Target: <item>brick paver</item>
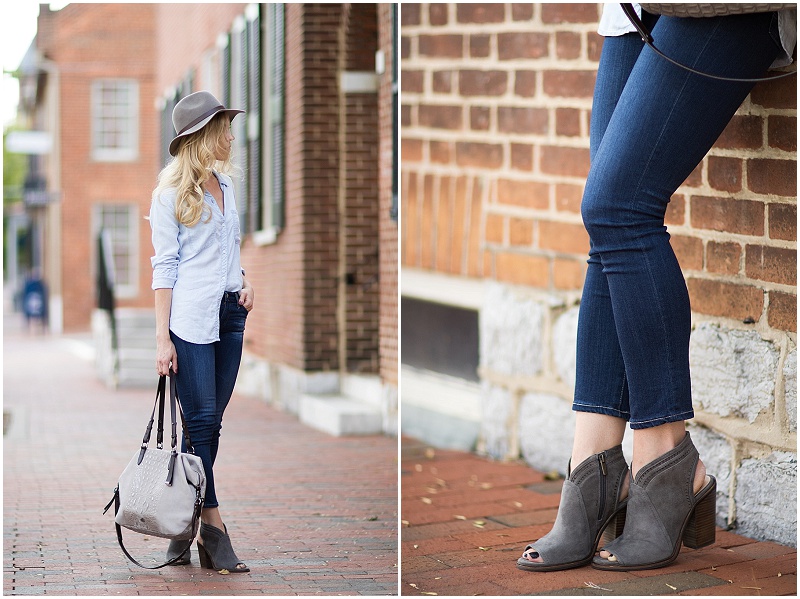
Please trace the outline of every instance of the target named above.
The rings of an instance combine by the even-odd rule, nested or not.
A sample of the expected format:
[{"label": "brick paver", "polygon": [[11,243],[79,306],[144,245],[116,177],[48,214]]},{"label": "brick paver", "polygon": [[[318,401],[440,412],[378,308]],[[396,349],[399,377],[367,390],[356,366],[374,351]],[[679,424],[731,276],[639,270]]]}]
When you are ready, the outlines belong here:
[{"label": "brick paver", "polygon": [[500,463],[462,452],[434,450],[416,440],[402,439],[401,480],[401,594],[406,595],[707,595],[720,596],[797,594],[797,554],[796,549],[769,542],[758,542],[718,528],[715,545],[699,550],[683,549],[677,560],[667,568],[627,573],[595,570],[591,566],[558,572],[536,573],[517,570],[516,563],[526,544],[548,532],[554,522],[560,495],[561,481],[552,481],[521,463]]},{"label": "brick paver", "polygon": [[[215,474],[223,514],[239,557],[252,568],[249,574],[224,575],[200,568],[195,547],[191,566],[146,571],[128,563],[117,544],[111,512],[101,515],[121,471],[140,443],[154,398],[156,377],[152,390],[109,390],[95,377],[93,365],[87,358],[90,337],[26,335],[6,319],[4,326],[4,411],[11,413],[10,426],[4,436],[4,595],[397,595],[398,586],[397,527],[397,440],[389,437],[335,438],[309,428],[259,400],[235,395],[227,412]],[[168,541],[126,533],[126,544],[134,555],[157,559],[162,556]]]}]

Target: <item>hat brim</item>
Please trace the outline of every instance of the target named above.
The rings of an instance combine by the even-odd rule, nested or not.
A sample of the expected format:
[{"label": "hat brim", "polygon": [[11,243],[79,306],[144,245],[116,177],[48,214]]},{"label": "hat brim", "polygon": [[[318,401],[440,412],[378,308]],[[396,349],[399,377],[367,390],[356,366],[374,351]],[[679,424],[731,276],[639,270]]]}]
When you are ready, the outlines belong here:
[{"label": "hat brim", "polygon": [[226,113],[230,115],[231,122],[236,115],[245,113],[245,110],[233,109],[220,109],[219,111],[215,112],[189,129],[176,136],[170,143],[169,150],[170,155],[175,156],[177,155],[177,150],[180,143],[181,139],[200,130],[216,116],[221,113]]}]

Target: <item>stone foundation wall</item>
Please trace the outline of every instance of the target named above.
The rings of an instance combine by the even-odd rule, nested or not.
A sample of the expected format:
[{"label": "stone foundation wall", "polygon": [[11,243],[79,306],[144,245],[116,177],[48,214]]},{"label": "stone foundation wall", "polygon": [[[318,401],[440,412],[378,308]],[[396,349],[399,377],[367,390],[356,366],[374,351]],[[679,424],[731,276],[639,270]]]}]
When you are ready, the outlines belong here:
[{"label": "stone foundation wall", "polygon": [[[690,347],[695,417],[688,426],[709,472],[718,479],[717,524],[735,529],[741,534],[796,546],[797,461],[796,438],[797,393],[796,388],[797,350],[794,334],[760,330],[732,321],[709,320],[696,314]],[[574,387],[578,305],[566,298],[499,283],[487,283],[484,306],[480,310],[482,405],[478,451],[498,459],[523,458],[535,468],[565,474],[573,439],[574,412],[570,409]],[[627,431],[623,449],[629,462],[632,456],[631,430]]]}]

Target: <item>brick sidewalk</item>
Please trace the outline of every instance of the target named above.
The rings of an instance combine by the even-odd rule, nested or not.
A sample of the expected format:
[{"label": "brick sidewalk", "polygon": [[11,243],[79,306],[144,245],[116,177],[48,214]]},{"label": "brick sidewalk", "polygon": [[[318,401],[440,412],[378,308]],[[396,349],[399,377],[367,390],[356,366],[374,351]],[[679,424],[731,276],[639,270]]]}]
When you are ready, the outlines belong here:
[{"label": "brick sidewalk", "polygon": [[[156,378],[152,390],[109,390],[96,379],[92,362],[85,356],[89,338],[23,335],[4,322],[4,411],[11,413],[10,425],[4,439],[4,595],[396,595],[398,587],[397,530],[397,440],[389,437],[335,438],[301,425],[295,417],[276,411],[262,401],[235,395],[226,414],[221,449],[215,473],[222,511],[239,557],[252,568],[249,574],[224,575],[200,568],[195,546],[191,566],[147,571],[128,563],[117,544],[111,512],[101,515],[121,471],[139,445],[154,398]],[[128,533],[125,542],[134,555],[159,559],[167,547],[166,540]]]},{"label": "brick sidewalk", "polygon": [[401,594],[406,595],[643,595],[797,595],[797,554],[795,549],[769,542],[759,542],[718,529],[716,544],[700,550],[683,549],[676,562],[664,569],[625,573],[595,570],[591,566],[559,572],[533,573],[518,570],[515,565],[526,544],[546,534],[555,520],[562,481],[547,481],[545,476],[520,463],[499,463],[463,452],[434,450],[417,441],[403,438],[401,466],[402,537],[401,550]]}]

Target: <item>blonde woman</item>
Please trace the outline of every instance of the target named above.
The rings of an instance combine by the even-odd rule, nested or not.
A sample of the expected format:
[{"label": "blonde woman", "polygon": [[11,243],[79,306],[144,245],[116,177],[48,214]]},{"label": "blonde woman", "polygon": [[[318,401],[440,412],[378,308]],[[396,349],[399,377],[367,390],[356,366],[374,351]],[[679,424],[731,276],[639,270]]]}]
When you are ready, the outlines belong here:
[{"label": "blonde woman", "polygon": [[[175,376],[180,401],[195,452],[202,460],[208,481],[198,543],[199,557],[202,567],[238,573],[250,571],[234,552],[219,510],[214,481],[213,466],[217,454],[223,414],[232,394],[240,363],[246,317],[253,306],[253,289],[245,279],[240,263],[240,231],[232,180],[227,173],[231,168],[231,121],[241,110],[227,109],[210,93],[202,91],[187,95],[176,105],[172,116],[176,134],[169,147],[173,160],[160,172],[151,203],[150,220],[155,255],[152,260],[156,316],[157,354],[156,365],[158,374]],[[179,565],[190,564],[191,541],[172,541],[167,553],[168,560],[180,556]]]}]

